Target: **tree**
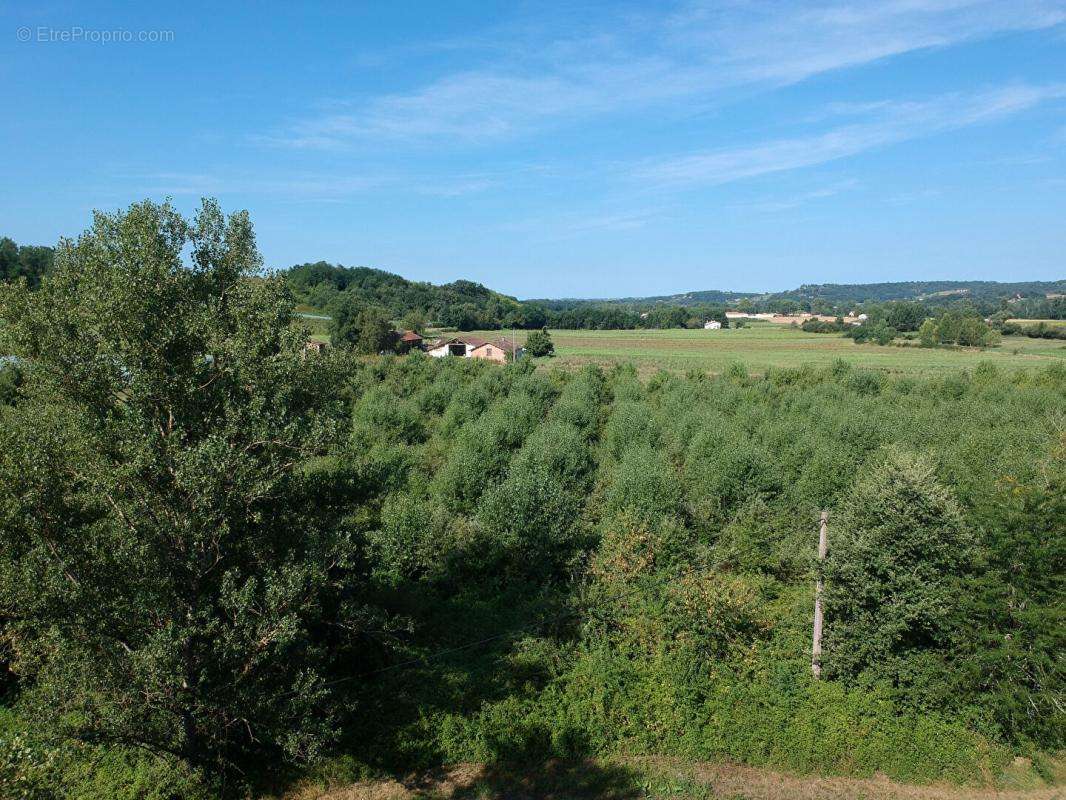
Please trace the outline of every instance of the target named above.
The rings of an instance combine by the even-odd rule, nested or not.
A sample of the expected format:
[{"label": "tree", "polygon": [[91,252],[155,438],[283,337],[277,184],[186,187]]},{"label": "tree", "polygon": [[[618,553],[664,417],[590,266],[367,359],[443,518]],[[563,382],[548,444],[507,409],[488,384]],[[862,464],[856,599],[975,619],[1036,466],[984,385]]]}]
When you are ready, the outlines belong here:
[{"label": "tree", "polygon": [[330,327],[331,343],[336,347],[347,348],[360,353],[374,355],[389,349],[395,344],[395,335],[387,312],[382,308],[365,304],[352,294],[347,292],[341,294],[329,309],[331,318]]},{"label": "tree", "polygon": [[333,736],[324,675],[331,646],[322,631],[343,629],[351,616],[356,587],[343,569],[349,545],[324,504],[312,500],[331,480],[314,466],[345,417],[336,399],[344,378],[340,356],[304,359],[305,331],[296,325],[292,298],[281,279],[259,277],[261,263],[247,213],[224,217],[215,203],[206,201],[193,222],[183,219],[172,207],[144,201],[116,214],[96,213],[92,228],[59,250],[55,269],[37,293],[13,286],[0,290],[1,349],[19,356],[25,382],[19,403],[0,410],[0,612],[14,670],[37,727],[56,737],[136,746],[218,772],[242,758],[311,757]]},{"label": "tree", "polygon": [[425,315],[420,310],[413,310],[406,313],[401,320],[401,328],[405,330],[411,330],[421,335],[427,327]]},{"label": "tree", "polygon": [[12,281],[18,278],[20,273],[19,256],[19,250],[17,244],[11,239],[7,237],[0,237],[0,280],[7,281]]},{"label": "tree", "polygon": [[29,286],[34,289],[39,285],[42,277],[50,271],[55,256],[52,247],[38,246],[19,246],[9,238],[0,236],[0,282],[12,282],[24,278]]},{"label": "tree", "polygon": [[921,346],[927,348],[934,347],[938,340],[938,330],[936,322],[931,317],[922,322],[918,332],[920,342]]},{"label": "tree", "polygon": [[937,319],[927,319],[918,331],[922,346],[929,347],[936,343],[978,347],[992,346],[998,343],[999,334],[988,325],[983,319],[971,312],[966,315],[955,310],[943,312]]},{"label": "tree", "polygon": [[996,334],[982,319],[975,317],[967,317],[959,327],[958,336],[958,343],[963,346],[980,347],[990,346],[996,342]]},{"label": "tree", "polygon": [[953,344],[958,342],[959,336],[964,317],[957,311],[952,310],[943,313],[937,320],[937,339],[940,344]]},{"label": "tree", "polygon": [[440,315],[440,320],[443,325],[463,331],[473,330],[479,327],[480,319],[475,305],[471,303],[452,304],[444,308]]},{"label": "tree", "polygon": [[948,647],[954,611],[962,598],[961,585],[972,560],[974,540],[951,493],[939,483],[929,462],[900,450],[890,450],[880,465],[857,482],[831,529],[830,552],[825,565],[828,674],[850,679],[866,674],[871,680],[886,679],[897,684],[912,680],[929,666],[927,656]]},{"label": "tree", "polygon": [[926,308],[919,302],[895,302],[887,305],[885,320],[889,326],[899,331],[917,331],[927,315]]},{"label": "tree", "polygon": [[868,318],[862,325],[854,326],[848,326],[844,332],[844,336],[854,339],[856,343],[865,343],[871,341],[883,346],[891,344],[898,332],[883,321],[873,321]]},{"label": "tree", "polygon": [[1061,599],[1066,581],[1066,437],[1062,437],[1050,456],[1029,480],[1008,479],[1002,483],[1002,492],[993,508],[992,528],[997,532],[989,541],[987,568],[973,592],[967,592],[965,616],[976,623],[968,657],[980,667],[977,671],[979,690],[990,694],[990,704],[1001,727],[1019,740],[1032,739],[1060,748],[1066,736],[1062,704],[1063,674],[1057,663],[1066,649],[1066,627]]},{"label": "tree", "polygon": [[525,348],[528,354],[534,357],[541,357],[554,355],[554,346],[547,328],[538,331],[534,331],[530,333],[526,341]]}]

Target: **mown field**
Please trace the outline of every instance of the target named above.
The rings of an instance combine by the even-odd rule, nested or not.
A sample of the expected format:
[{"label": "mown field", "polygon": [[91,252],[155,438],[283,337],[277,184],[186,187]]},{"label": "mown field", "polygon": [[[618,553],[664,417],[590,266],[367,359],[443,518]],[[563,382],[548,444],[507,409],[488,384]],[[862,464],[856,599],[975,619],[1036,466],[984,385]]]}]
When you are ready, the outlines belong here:
[{"label": "mown field", "polygon": [[[873,344],[856,344],[851,340],[835,334],[816,334],[778,325],[762,324],[740,329],[713,331],[682,329],[597,331],[579,330],[552,330],[551,334],[556,348],[554,364],[579,366],[587,364],[612,365],[625,362],[634,363],[641,374],[646,375],[664,369],[683,372],[689,369],[722,374],[732,363],[742,363],[752,374],[763,374],[769,368],[785,368],[803,365],[826,366],[842,359],[850,365],[877,368],[896,373],[939,373],[988,361],[1006,368],[1037,367],[1066,360],[1066,342],[1006,336],[1000,346],[983,350],[969,348],[949,349],[927,349],[914,346],[880,346]],[[480,331],[472,334],[490,339],[511,333],[497,331]],[[515,336],[521,343],[528,332],[518,331]]]}]

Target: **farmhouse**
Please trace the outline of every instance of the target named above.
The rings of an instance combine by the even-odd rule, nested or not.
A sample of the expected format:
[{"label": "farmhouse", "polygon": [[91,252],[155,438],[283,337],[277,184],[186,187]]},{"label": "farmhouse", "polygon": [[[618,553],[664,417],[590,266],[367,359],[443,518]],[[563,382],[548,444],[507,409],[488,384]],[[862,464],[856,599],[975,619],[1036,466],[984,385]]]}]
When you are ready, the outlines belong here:
[{"label": "farmhouse", "polygon": [[455,356],[488,360],[498,363],[505,363],[513,352],[514,358],[520,358],[524,352],[524,347],[512,347],[511,343],[504,340],[489,341],[473,336],[462,336],[438,340],[427,348],[427,353],[433,357]]},{"label": "farmhouse", "polygon": [[319,354],[323,353],[328,349],[329,345],[326,342],[310,339],[305,344],[305,352],[310,353]]},{"label": "farmhouse", "polygon": [[703,326],[705,330],[717,330],[722,328],[721,322],[715,320],[711,320],[706,322],[705,322]]},{"label": "farmhouse", "polygon": [[438,340],[428,347],[427,352],[431,357],[457,356],[469,358],[473,350],[487,344],[486,340],[470,336],[468,337],[454,337]]},{"label": "farmhouse", "polygon": [[484,359],[493,361],[497,363],[506,363],[509,356],[513,355],[515,359],[520,358],[525,350],[521,346],[515,347],[509,342],[502,340],[494,342],[488,342],[476,348],[471,352],[470,357]]}]

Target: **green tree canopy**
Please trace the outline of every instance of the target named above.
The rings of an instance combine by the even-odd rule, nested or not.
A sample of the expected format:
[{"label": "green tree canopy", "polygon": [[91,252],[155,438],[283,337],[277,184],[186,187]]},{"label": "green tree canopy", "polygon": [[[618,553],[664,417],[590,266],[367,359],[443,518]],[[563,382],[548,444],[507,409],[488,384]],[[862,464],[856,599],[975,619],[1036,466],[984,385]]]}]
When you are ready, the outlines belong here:
[{"label": "green tree canopy", "polygon": [[395,337],[388,314],[383,308],[363,303],[351,294],[345,293],[338,296],[329,309],[332,318],[330,324],[331,343],[336,347],[348,348],[360,353],[374,355],[389,349],[395,344]]},{"label": "green tree canopy", "polygon": [[55,254],[51,247],[26,245],[20,246],[8,237],[0,237],[0,282],[12,282],[23,278],[32,289],[38,286],[41,280],[51,269]]},{"label": "green tree canopy", "polygon": [[347,617],[354,592],[341,570],[347,549],[326,505],[312,500],[327,478],[312,467],[342,415],[334,399],[341,380],[340,357],[303,359],[306,332],[294,325],[292,298],[281,280],[259,278],[260,259],[247,213],[224,217],[215,203],[207,201],[191,223],[169,206],[145,202],[116,214],[96,213],[92,228],[59,249],[55,270],[36,293],[10,285],[0,293],[0,323],[4,351],[18,354],[23,374],[20,402],[0,410],[0,607],[12,660],[37,727],[60,738],[131,745],[177,756],[201,767],[218,769],[252,753],[308,757],[331,737],[324,673],[327,651],[321,631]]},{"label": "green tree canopy", "polygon": [[554,354],[554,346],[547,328],[538,331],[534,331],[529,334],[526,341],[525,348],[528,354],[534,357],[540,357],[549,356]]},{"label": "green tree canopy", "polygon": [[825,566],[828,674],[851,679],[887,680],[898,685],[913,680],[917,673],[930,668],[928,659],[949,644],[954,609],[958,608],[960,579],[969,571],[973,543],[972,534],[965,527],[955,499],[939,482],[930,463],[917,456],[891,448],[881,464],[857,482],[831,527],[830,552]]}]

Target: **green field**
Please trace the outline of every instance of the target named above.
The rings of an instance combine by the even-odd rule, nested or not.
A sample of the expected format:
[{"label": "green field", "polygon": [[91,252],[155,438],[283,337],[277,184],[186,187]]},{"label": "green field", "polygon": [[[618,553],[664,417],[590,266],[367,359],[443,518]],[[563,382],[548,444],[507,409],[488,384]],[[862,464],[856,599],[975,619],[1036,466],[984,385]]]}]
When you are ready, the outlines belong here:
[{"label": "green field", "polygon": [[1046,319],[1035,319],[1013,318],[1008,320],[1008,322],[1024,325],[1035,326],[1042,323],[1048,326],[1059,327],[1066,327],[1066,320]]},{"label": "green field", "polygon": [[[551,334],[556,347],[555,364],[566,365],[632,363],[644,374],[663,369],[674,371],[700,370],[719,374],[735,362],[743,363],[751,373],[761,373],[772,367],[795,367],[806,364],[825,365],[841,359],[853,364],[900,373],[926,373],[974,366],[985,360],[1006,368],[1037,367],[1057,362],[1066,362],[1066,342],[1005,336],[1001,345],[987,349],[927,349],[916,346],[880,346],[872,344],[859,345],[839,335],[807,333],[790,327],[765,324],[739,329],[712,331],[683,329],[600,331],[576,330],[552,330]],[[510,332],[480,331],[473,334],[488,339],[510,336]],[[520,342],[524,340],[526,332],[515,333]]]}]

